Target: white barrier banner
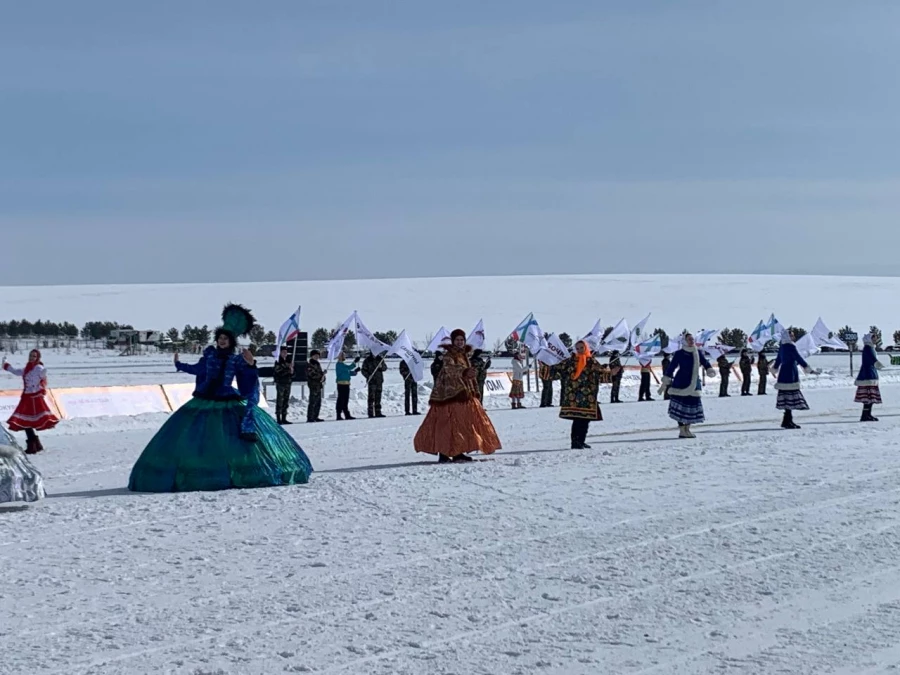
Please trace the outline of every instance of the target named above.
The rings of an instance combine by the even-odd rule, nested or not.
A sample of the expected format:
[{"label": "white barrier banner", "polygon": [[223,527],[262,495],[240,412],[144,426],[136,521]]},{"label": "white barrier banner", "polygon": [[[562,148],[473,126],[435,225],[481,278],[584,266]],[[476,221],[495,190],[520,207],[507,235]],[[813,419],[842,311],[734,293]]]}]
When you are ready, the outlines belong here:
[{"label": "white barrier banner", "polygon": [[485,382],[484,393],[485,396],[495,396],[504,395],[508,396],[511,390],[511,380],[508,374],[504,372],[488,372]]},{"label": "white barrier banner", "polygon": [[74,389],[54,389],[53,394],[61,411],[66,418],[82,418],[112,416],[129,416],[147,413],[170,412],[170,407],[159,384],[145,386],[93,387]]},{"label": "white barrier banner", "polygon": [[5,420],[12,415],[19,403],[21,395],[21,391],[0,391],[0,422],[5,423]]},{"label": "white barrier banner", "polygon": [[178,409],[186,403],[191,400],[195,385],[191,383],[181,383],[179,384],[166,384],[162,385],[163,392],[171,405],[172,412]]},{"label": "white barrier banner", "polygon": [[[5,423],[8,417],[12,415],[19,403],[21,398],[21,390],[0,390],[0,422]],[[45,398],[47,404],[53,414],[61,419],[61,414],[52,396],[49,393]]]}]

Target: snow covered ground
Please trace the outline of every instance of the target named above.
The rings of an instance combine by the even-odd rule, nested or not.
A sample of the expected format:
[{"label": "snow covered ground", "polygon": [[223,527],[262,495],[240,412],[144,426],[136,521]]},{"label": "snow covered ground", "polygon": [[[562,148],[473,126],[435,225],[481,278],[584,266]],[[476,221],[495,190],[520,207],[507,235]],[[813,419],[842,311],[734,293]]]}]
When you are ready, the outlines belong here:
[{"label": "snow covered ground", "polygon": [[124,490],[131,465],[162,420],[158,415],[131,421],[132,429],[112,419],[64,425],[44,437],[48,450],[34,460],[46,476],[49,499],[31,507],[0,509],[0,649],[3,674],[47,675],[176,673],[527,674],[665,673],[834,674],[889,673],[900,667],[900,433],[900,385],[886,384],[880,424],[862,424],[845,374],[807,380],[811,412],[797,415],[801,431],[780,431],[774,396],[706,400],[708,420],[694,441],[678,441],[662,402],[604,405],[606,421],[592,426],[588,451],[568,451],[568,426],[554,410],[490,411],[505,448],[488,460],[467,465],[440,465],[411,451],[418,417],[290,426],[317,469],[309,486],[202,494],[136,495]]}]

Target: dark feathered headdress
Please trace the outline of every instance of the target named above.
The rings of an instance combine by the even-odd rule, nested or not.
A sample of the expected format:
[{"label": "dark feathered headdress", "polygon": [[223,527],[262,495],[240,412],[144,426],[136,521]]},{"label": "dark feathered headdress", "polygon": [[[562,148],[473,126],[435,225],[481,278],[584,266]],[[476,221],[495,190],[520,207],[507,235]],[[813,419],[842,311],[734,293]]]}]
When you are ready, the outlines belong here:
[{"label": "dark feathered headdress", "polygon": [[224,332],[229,334],[235,339],[249,334],[256,322],[255,318],[249,310],[238,304],[227,304],[222,311],[222,315],[223,325],[216,331],[217,333]]}]

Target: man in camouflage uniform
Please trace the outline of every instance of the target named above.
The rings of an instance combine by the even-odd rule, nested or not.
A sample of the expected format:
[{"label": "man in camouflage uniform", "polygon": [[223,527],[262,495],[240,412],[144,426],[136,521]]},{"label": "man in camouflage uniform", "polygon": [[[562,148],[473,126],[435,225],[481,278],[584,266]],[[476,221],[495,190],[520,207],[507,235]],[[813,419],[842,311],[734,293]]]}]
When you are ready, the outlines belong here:
[{"label": "man in camouflage uniform", "polygon": [[472,357],[470,359],[470,366],[476,370],[476,379],[479,391],[479,400],[484,401],[484,389],[488,371],[491,366],[491,360],[489,356],[485,358],[483,350],[478,349],[473,351]]},{"label": "man in camouflage uniform", "polygon": [[610,376],[612,385],[610,403],[621,403],[619,396],[620,392],[620,388],[624,370],[621,363],[619,351],[613,351],[610,355],[609,362]]},{"label": "man in camouflage uniform", "polygon": [[728,391],[728,387],[731,369],[731,363],[723,353],[717,360],[717,364],[720,376],[720,384],[719,397],[729,397]]},{"label": "man in camouflage uniform", "polygon": [[640,366],[640,381],[638,401],[651,401],[655,400],[651,396],[652,359],[651,361],[639,362]]},{"label": "man in camouflage uniform", "polygon": [[761,351],[758,356],[757,363],[757,367],[759,376],[758,395],[766,395],[767,377],[769,373],[769,363],[764,352]]},{"label": "man in camouflage uniform", "polygon": [[407,416],[420,414],[417,410],[418,404],[418,384],[414,379],[407,363],[401,359],[399,369],[399,371],[404,380],[404,401],[405,413]]},{"label": "man in camouflage uniform", "polygon": [[309,360],[307,364],[307,385],[309,389],[309,399],[307,415],[307,422],[322,422],[323,420],[319,417],[321,409],[324,386],[326,377],[319,360],[321,353],[317,350],[312,350],[309,355]]},{"label": "man in camouflage uniform", "polygon": [[540,408],[553,407],[553,379],[551,367],[539,361],[538,372],[539,378],[542,386]]},{"label": "man in camouflage uniform", "polygon": [[751,396],[750,388],[753,362],[747,349],[742,349],[740,356],[739,365],[742,381],[741,396]]},{"label": "man in camouflage uniform", "polygon": [[371,351],[362,363],[361,371],[363,375],[367,379],[368,391],[367,405],[369,418],[383,418],[382,409],[383,374],[387,369],[387,365],[384,360],[376,357]]},{"label": "man in camouflage uniform", "polygon": [[[668,353],[664,353],[661,366],[664,376],[671,363],[671,357]],[[663,398],[665,400],[669,400],[669,387],[667,386],[664,391]]]},{"label": "man in camouflage uniform", "polygon": [[276,398],[276,420],[279,425],[292,424],[287,419],[287,413],[289,405],[294,367],[288,357],[288,353],[283,347],[274,366],[273,377],[275,382],[277,395]]}]

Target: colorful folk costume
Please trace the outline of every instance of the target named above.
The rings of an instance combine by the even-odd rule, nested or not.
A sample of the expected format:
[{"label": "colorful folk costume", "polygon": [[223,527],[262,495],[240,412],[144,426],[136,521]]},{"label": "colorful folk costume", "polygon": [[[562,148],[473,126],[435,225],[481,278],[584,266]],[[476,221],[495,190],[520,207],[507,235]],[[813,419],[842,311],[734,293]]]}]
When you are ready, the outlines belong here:
[{"label": "colorful folk costume", "polygon": [[713,377],[715,373],[706,357],[693,345],[689,346],[685,345],[673,354],[671,363],[665,371],[659,393],[663,394],[668,390],[669,402],[668,416],[679,424],[679,438],[696,438],[690,427],[694,424],[702,423],[705,419],[701,396],[702,390],[700,367],[702,366],[708,377]]},{"label": "colorful folk costume", "polygon": [[439,456],[439,462],[472,460],[466,454],[477,451],[488,455],[501,448],[499,438],[478,397],[477,376],[469,361],[471,347],[465,344],[465,333],[457,328],[451,335],[451,342],[442,344],[441,348],[444,352],[442,365],[435,378],[435,384],[429,402],[429,410],[414,438],[415,451]]},{"label": "colorful folk costume", "polygon": [[14,368],[4,360],[2,365],[3,369],[12,374],[23,378],[24,388],[19,404],[8,421],[9,428],[13,431],[24,431],[27,437],[26,454],[33,454],[42,451],[43,446],[36,432],[52,429],[60,421],[51,411],[45,399],[47,386],[47,372],[41,360],[41,354],[37,349],[30,351],[28,364],[22,369]]},{"label": "colorful folk costume", "polygon": [[793,411],[800,411],[809,410],[808,405],[800,389],[799,366],[809,375],[812,371],[799,353],[790,334],[786,330],[782,336],[778,354],[776,359],[772,366],[772,372],[776,377],[775,387],[777,391],[776,408],[784,411],[781,427],[785,429],[797,429],[801,428],[793,420]]},{"label": "colorful folk costume", "polygon": [[561,389],[560,412],[559,418],[572,421],[571,436],[571,449],[589,449],[586,439],[591,421],[602,421],[602,415],[598,401],[598,392],[603,369],[592,356],[589,346],[583,342],[579,342],[585,346],[583,351],[552,367],[550,371],[551,378],[558,378],[567,385]]},{"label": "colorful folk costume", "polygon": [[[255,322],[249,311],[237,305],[228,305],[223,311],[223,326],[216,330],[216,344],[205,349],[199,363],[192,365],[176,361],[176,370],[196,376],[196,385],[192,400],[174,412],[149,443],[133,467],[129,482],[129,490],[140,492],[206,491],[233,488],[252,488],[307,483],[312,470],[310,461],[296,441],[281,428],[272,417],[258,407],[259,395],[258,372],[249,352],[235,354],[238,336],[247,335]],[[232,388],[232,380],[236,380],[237,388]]]},{"label": "colorful folk costume", "polygon": [[878,361],[873,338],[871,334],[867,334],[863,338],[864,345],[862,353],[862,364],[855,383],[857,387],[855,402],[863,404],[863,409],[860,422],[879,421],[872,414],[873,405],[882,403],[880,391],[878,370],[883,368],[883,364]]},{"label": "colorful folk costume", "polygon": [[511,405],[512,409],[523,409],[522,401],[525,396],[523,381],[524,379],[524,366],[522,362],[522,357],[520,353],[516,353],[512,362],[512,384],[509,396],[511,400]]},{"label": "colorful folk costume", "polygon": [[19,501],[30,502],[42,499],[45,495],[42,474],[34,467],[10,434],[0,427],[0,504]]}]

